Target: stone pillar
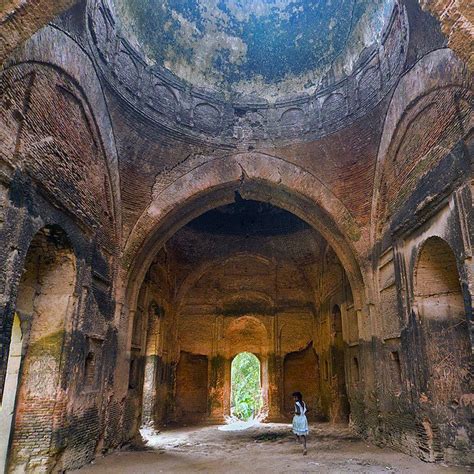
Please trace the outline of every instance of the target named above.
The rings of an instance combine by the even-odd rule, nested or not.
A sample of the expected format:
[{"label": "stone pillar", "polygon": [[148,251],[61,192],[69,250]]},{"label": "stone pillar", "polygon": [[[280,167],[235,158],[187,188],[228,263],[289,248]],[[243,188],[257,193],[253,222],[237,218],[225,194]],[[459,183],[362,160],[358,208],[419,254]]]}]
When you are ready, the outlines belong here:
[{"label": "stone pillar", "polygon": [[[215,320],[212,353],[209,364],[209,380],[208,409],[209,420],[218,423],[225,421],[226,409],[230,414],[230,406],[226,407],[225,399],[226,397],[226,383],[227,377],[230,381],[230,363],[221,353],[220,342],[222,338],[223,324],[223,315],[218,315]],[[230,405],[229,400],[226,405]],[[228,378],[226,375],[228,371]]]},{"label": "stone pillar", "polygon": [[160,318],[161,313],[155,311],[150,306],[148,320],[148,330],[146,335],[144,379],[143,390],[142,424],[152,426],[156,426],[156,416],[155,409],[157,401],[157,386],[159,382],[157,379],[159,366],[161,358],[158,352],[159,350],[162,319]]},{"label": "stone pillar", "polygon": [[223,389],[223,413],[224,417],[231,415],[231,367],[232,361],[228,359],[224,359],[223,382],[224,382]]},{"label": "stone pillar", "polygon": [[282,401],[283,389],[283,373],[281,359],[281,331],[279,315],[275,313],[271,330],[271,336],[272,346],[266,360],[266,368],[268,375],[267,393],[268,403],[268,410],[267,421],[273,422],[282,421],[282,409],[283,405]]},{"label": "stone pillar", "polygon": [[283,403],[282,399],[283,387],[283,375],[281,359],[280,357],[273,353],[268,356],[266,363],[268,375],[268,412],[267,421],[272,422],[277,422],[282,420],[282,409]]},{"label": "stone pillar", "polygon": [[208,401],[209,407],[209,420],[213,422],[223,422],[225,414],[225,391],[226,371],[230,371],[230,361],[221,356],[217,355],[211,358],[209,366],[209,397]]}]

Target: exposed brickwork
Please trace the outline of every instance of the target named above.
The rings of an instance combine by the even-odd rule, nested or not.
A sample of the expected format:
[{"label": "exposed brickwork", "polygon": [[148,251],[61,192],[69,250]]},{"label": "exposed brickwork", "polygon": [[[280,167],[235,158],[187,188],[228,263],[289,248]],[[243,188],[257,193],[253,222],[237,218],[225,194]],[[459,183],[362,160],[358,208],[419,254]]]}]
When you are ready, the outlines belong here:
[{"label": "exposed brickwork", "polygon": [[[220,421],[230,413],[230,370],[232,358],[240,351],[254,352],[261,361],[264,408],[268,420],[280,420],[291,406],[290,392],[302,390],[315,418],[346,423],[367,438],[433,462],[472,464],[472,288],[473,197],[472,184],[473,127],[471,62],[472,24],[466,2],[424,2],[439,23],[412,0],[398,2],[377,47],[367,50],[343,73],[330,70],[318,88],[270,104],[255,95],[230,102],[215,93],[195,90],[148,65],[121,33],[114,12],[102,2],[86,1],[41,30],[6,60],[0,74],[0,393],[13,401],[15,423],[10,433],[0,435],[1,453],[8,451],[8,468],[41,472],[70,470],[138,438],[141,424],[155,427],[172,422]],[[11,32],[0,59],[70,3],[58,2],[47,8],[40,2],[10,2],[0,37]],[[21,368],[15,385],[6,375],[15,313],[21,321]],[[259,201],[258,211],[244,211],[249,200]],[[218,207],[208,221],[197,216]],[[464,63],[446,45],[453,46]]]},{"label": "exposed brickwork", "polygon": [[200,355],[193,355],[182,351],[179,360],[176,371],[176,397],[177,401],[176,408],[176,416],[182,420],[199,420],[207,415],[208,401],[208,357]]},{"label": "exposed brickwork", "polygon": [[[2,150],[6,160],[22,170],[47,193],[50,200],[59,202],[95,232],[99,243],[112,250],[114,241],[109,181],[100,140],[94,130],[95,126],[86,101],[72,81],[50,68],[24,66],[10,68],[2,77],[2,86],[7,93],[3,98],[4,123],[11,125],[8,141],[11,144]],[[8,129],[3,129],[6,135]]]},{"label": "exposed brickwork", "polygon": [[[439,163],[446,155],[446,151],[452,149],[472,126],[472,92],[461,88],[454,87],[443,89],[430,93],[419,99],[398,126],[397,133],[392,142],[386,158],[386,165],[383,183],[381,206],[379,225],[383,226],[385,222],[389,221],[391,216],[399,210],[422,176]],[[428,128],[425,123],[430,123],[434,125]]]},{"label": "exposed brickwork", "polygon": [[474,55],[473,50],[474,38],[474,9],[472,5],[469,1],[463,0],[452,1],[440,0],[435,1],[431,0],[421,0],[420,3],[425,10],[429,11],[438,18],[441,24],[442,30],[448,39],[448,45],[461,57],[465,60],[471,71],[474,69]]},{"label": "exposed brickwork", "polygon": [[75,4],[78,0],[64,0],[52,2],[33,0],[29,0],[25,2],[16,0],[9,0],[3,2],[0,11],[0,64],[23,42],[36,32],[40,28],[47,24],[60,14]]}]

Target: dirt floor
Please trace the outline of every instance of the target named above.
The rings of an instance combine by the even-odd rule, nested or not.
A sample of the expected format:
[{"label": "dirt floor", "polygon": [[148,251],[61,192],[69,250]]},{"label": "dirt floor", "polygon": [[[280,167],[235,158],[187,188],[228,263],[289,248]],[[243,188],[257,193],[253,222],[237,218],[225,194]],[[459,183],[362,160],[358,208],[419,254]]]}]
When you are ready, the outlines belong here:
[{"label": "dirt floor", "polygon": [[465,468],[458,468],[429,464],[387,448],[380,448],[370,444],[353,435],[348,427],[319,424],[311,427],[311,433],[308,442],[308,455],[303,457],[301,445],[297,444],[290,431],[290,425],[273,423],[252,425],[246,429],[238,425],[231,432],[232,426],[185,427],[165,430],[157,434],[146,432],[142,433],[148,440],[147,447],[143,450],[133,450],[121,451],[98,459],[81,470],[81,474],[89,473],[183,473],[194,472],[217,473],[283,473],[294,472],[343,473],[347,472],[370,473],[446,473],[467,472]]}]

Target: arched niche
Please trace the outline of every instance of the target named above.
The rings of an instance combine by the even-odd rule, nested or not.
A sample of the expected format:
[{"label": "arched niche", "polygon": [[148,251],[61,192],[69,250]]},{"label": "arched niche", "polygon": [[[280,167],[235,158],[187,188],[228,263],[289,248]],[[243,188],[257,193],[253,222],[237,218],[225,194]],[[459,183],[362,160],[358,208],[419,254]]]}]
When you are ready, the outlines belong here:
[{"label": "arched niche", "polygon": [[[22,187],[27,183],[34,184],[49,201],[58,202],[83,225],[93,231],[98,243],[110,252],[116,247],[119,230],[116,220],[118,205],[115,198],[116,187],[112,181],[111,162],[106,154],[112,145],[105,141],[96,116],[99,112],[91,102],[98,97],[88,97],[65,70],[47,64],[28,61],[11,66],[0,73],[1,86],[14,100],[14,107],[2,107],[2,119],[9,141],[5,149],[5,160],[22,173]],[[19,139],[31,142],[27,152],[16,158],[13,144]],[[23,106],[27,108],[20,129],[14,116],[16,110],[21,110]],[[22,191],[16,199],[25,199],[26,194]],[[46,99],[45,90],[49,91],[49,100]]]},{"label": "arched niche", "polygon": [[[463,133],[459,134],[456,128],[464,121],[457,118],[456,103],[449,102],[449,113],[439,106],[432,109],[437,111],[442,127],[430,127],[429,123],[435,123],[433,116],[424,115],[428,110],[430,102],[439,102],[439,95],[460,92],[472,95],[472,85],[468,74],[461,60],[448,47],[432,51],[419,60],[400,80],[395,90],[386,115],[377,156],[371,211],[371,223],[370,238],[373,246],[387,232],[390,215],[388,207],[394,206],[393,196],[388,196],[387,183],[394,184],[390,192],[397,192],[396,199],[404,198],[398,186],[401,181],[409,191],[419,178],[416,172],[428,163],[424,158],[428,158],[434,162],[438,160],[437,154],[445,148],[445,154],[449,151],[456,139],[462,138]],[[418,126],[422,127],[424,136],[423,147],[414,147],[414,151],[407,152],[410,143],[416,143],[407,135],[419,133]],[[431,150],[415,160],[412,154],[418,155],[427,145],[431,146]],[[388,173],[399,182],[392,183],[392,178],[387,179]],[[400,162],[396,164],[397,158],[406,161],[404,165]],[[411,173],[411,180],[406,178]]]},{"label": "arched niche", "polygon": [[334,336],[334,337],[338,342],[340,339],[342,343],[342,315],[341,310],[339,305],[335,304],[332,309],[332,329]]},{"label": "arched niche", "polygon": [[437,236],[426,239],[419,252],[415,268],[414,285],[415,306],[420,323],[426,365],[424,387],[430,400],[441,413],[447,414],[448,407],[458,403],[461,396],[469,391],[468,383],[471,354],[471,346],[464,302],[455,255],[447,242]]},{"label": "arched niche", "polygon": [[[5,387],[4,399],[8,399],[12,408],[15,399],[9,435],[10,448],[8,457],[11,467],[21,465],[28,471],[44,460],[44,453],[54,450],[57,441],[55,435],[67,407],[67,387],[61,383],[64,360],[64,346],[67,336],[68,321],[74,306],[73,296],[76,282],[76,260],[73,250],[65,233],[59,226],[49,225],[40,230],[33,239],[26,256],[23,272],[19,285],[16,306],[17,324],[21,321],[21,361],[14,362],[18,367],[18,378]],[[18,330],[13,326],[12,342],[18,339]],[[15,345],[13,353],[18,355],[19,346]],[[31,443],[35,444],[35,450],[30,449]]]},{"label": "arched niche", "polygon": [[[115,230],[118,236],[121,225],[121,194],[118,159],[111,119],[108,111],[103,88],[90,55],[71,37],[52,25],[44,27],[29,39],[15,54],[3,70],[2,77],[20,68],[47,68],[57,71],[73,84],[77,84],[78,88],[75,93],[82,106],[100,145],[103,149],[106,171],[111,189],[110,196]],[[67,0],[70,5],[77,3],[76,0]],[[44,48],[48,44],[55,44],[54,48]],[[57,5],[65,2],[62,0],[55,3]],[[35,1],[35,10],[39,6]],[[93,180],[98,177],[94,175]],[[74,61],[69,60],[73,57]]]}]

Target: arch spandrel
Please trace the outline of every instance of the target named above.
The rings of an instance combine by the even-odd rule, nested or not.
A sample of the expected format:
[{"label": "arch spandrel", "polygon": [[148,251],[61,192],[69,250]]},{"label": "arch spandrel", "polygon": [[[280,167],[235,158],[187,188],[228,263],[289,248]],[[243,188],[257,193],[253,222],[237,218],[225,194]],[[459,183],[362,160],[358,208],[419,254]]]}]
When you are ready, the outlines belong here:
[{"label": "arch spandrel", "polygon": [[422,58],[408,71],[401,77],[392,97],[385,119],[377,156],[371,211],[370,237],[371,245],[375,244],[378,237],[377,232],[380,216],[378,215],[385,190],[383,186],[384,182],[384,175],[388,159],[392,156],[391,149],[400,132],[404,132],[401,126],[412,108],[416,111],[416,104],[420,99],[437,90],[450,87],[458,87],[472,90],[474,86],[465,66],[450,49],[446,48],[433,51]]},{"label": "arch spandrel", "polygon": [[[36,68],[50,68],[72,83],[86,115],[90,115],[90,125],[100,144],[101,152],[104,156],[104,163],[108,182],[115,232],[118,240],[120,238],[121,220],[121,192],[118,159],[112,122],[106,100],[92,60],[75,40],[54,26],[48,25],[36,33],[3,64],[2,75],[21,67]],[[52,44],[55,48],[44,48],[44,44]],[[75,3],[71,0],[70,4]]]}]

